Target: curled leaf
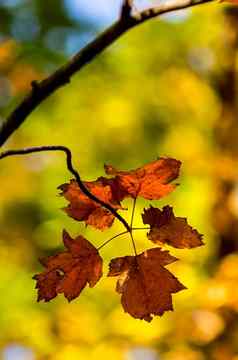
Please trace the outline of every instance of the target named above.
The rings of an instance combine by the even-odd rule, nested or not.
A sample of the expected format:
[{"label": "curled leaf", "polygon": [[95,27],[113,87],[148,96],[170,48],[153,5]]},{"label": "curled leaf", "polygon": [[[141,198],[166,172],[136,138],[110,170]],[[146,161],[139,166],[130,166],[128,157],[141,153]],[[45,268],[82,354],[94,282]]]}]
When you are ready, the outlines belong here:
[{"label": "curled leaf", "polygon": [[[71,180],[70,183],[63,184],[58,187],[62,192],[61,195],[65,197],[69,201],[69,205],[64,209],[68,215],[76,220],[81,221],[85,221],[86,225],[90,225],[98,229],[103,230],[110,227],[114,221],[114,217],[108,210],[101,207],[101,205],[92,200],[86,195],[82,192],[75,180]],[[116,209],[121,209],[120,200],[120,194],[117,190],[114,184],[112,179],[108,179],[101,177],[95,181],[89,182],[84,182],[84,184],[88,189],[91,193],[101,200],[109,204]]]},{"label": "curled leaf", "polygon": [[165,196],[175,189],[176,185],[169,183],[178,177],[181,163],[180,161],[170,158],[159,158],[158,160],[154,161],[143,166],[137,169],[129,171],[120,171],[116,169],[109,165],[105,165],[105,172],[109,175],[116,176],[116,180],[122,196],[127,197],[129,196],[135,198],[138,196],[140,196],[146,199],[159,199]]},{"label": "curled leaf", "polygon": [[96,248],[87,240],[83,236],[79,236],[75,239],[72,239],[68,233],[64,229],[63,234],[63,241],[67,251],[65,251],[41,260],[41,262],[45,269],[42,273],[38,274],[33,277],[37,282],[36,287],[38,290],[38,301],[42,300],[49,301],[55,297],[60,293],[64,293],[69,302],[79,296],[81,292],[88,283],[90,287],[94,287],[102,275],[102,260]]},{"label": "curled leaf", "polygon": [[121,302],[125,312],[127,312],[135,318],[143,319],[149,322],[153,319],[152,315],[157,315],[161,316],[165,311],[173,310],[172,299],[172,294],[184,289],[186,288],[179,282],[177,278],[166,269],[163,267],[177,260],[176,258],[170,255],[168,251],[163,251],[159,248],[155,248],[146,251],[136,256],[128,256],[116,258],[111,260],[108,276],[119,276],[116,289],[121,295]]},{"label": "curled leaf", "polygon": [[176,217],[174,216],[172,207],[168,206],[163,207],[162,212],[160,209],[150,206],[150,209],[144,209],[144,213],[142,214],[143,224],[149,224],[151,228],[148,234],[148,238],[155,243],[162,244],[167,244],[172,246],[176,248],[192,248],[197,247],[203,245],[202,235],[200,234],[188,224],[186,218]]}]

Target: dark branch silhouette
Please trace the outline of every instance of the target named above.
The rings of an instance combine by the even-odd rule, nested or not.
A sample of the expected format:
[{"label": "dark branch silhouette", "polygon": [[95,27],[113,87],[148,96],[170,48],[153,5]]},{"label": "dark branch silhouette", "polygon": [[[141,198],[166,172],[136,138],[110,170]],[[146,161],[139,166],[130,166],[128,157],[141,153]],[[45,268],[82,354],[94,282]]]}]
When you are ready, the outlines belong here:
[{"label": "dark branch silhouette", "polygon": [[20,155],[26,155],[28,154],[49,151],[63,151],[66,155],[66,161],[68,169],[75,178],[79,187],[84,194],[89,198],[102,206],[112,213],[124,226],[128,232],[131,232],[131,228],[124,218],[119,214],[117,212],[111,205],[104,202],[90,192],[87,188],[82,181],[78,172],[73,166],[72,161],[72,155],[70,150],[64,146],[59,145],[55,146],[44,146],[24,148],[25,149],[8,150],[0,153],[0,160],[7,157],[11,156]]},{"label": "dark branch silhouette", "polygon": [[139,12],[133,13],[131,0],[124,0],[122,6],[121,15],[118,21],[116,22],[102,33],[95,39],[76,54],[65,64],[58,69],[52,74],[43,80],[38,82],[33,80],[32,85],[32,89],[23,100],[8,117],[3,123],[0,129],[0,146],[2,146],[6,141],[25,120],[41,103],[58,89],[70,82],[71,77],[83,67],[92,60],[106,48],[110,45],[123,34],[134,27],[143,23],[146,21],[163,14],[173,11],[187,8],[212,1],[214,0],[176,0],[166,1],[157,6]]}]

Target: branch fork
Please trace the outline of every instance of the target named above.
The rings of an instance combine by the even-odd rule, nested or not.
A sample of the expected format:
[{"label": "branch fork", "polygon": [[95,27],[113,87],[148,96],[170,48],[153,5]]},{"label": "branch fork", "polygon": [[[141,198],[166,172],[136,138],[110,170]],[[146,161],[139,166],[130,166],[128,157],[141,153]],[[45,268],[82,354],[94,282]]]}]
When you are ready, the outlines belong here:
[{"label": "branch fork", "polygon": [[[1,147],[34,110],[38,108],[41,103],[61,87],[69,83],[72,76],[90,62],[106,48],[110,45],[123,34],[134,27],[162,14],[181,9],[192,7],[193,6],[213,1],[215,0],[172,0],[163,2],[158,6],[146,9],[132,14],[134,4],[134,0],[123,0],[119,20],[107,29],[96,38],[77,53],[63,65],[46,78],[39,82],[36,79],[31,82],[31,90],[0,127],[0,145]],[[69,149],[64,146],[43,146],[39,147],[28,148],[17,150],[10,150],[0,153],[0,159],[13,155],[24,155],[37,152],[46,151],[63,151],[66,155],[66,160],[68,169],[74,176],[81,190],[91,199],[107,209],[123,224],[127,231],[131,234],[132,228],[120,214],[112,207],[109,204],[105,203],[92,194],[84,185],[78,173],[74,168],[72,164],[72,155]]]},{"label": "branch fork", "polygon": [[36,108],[46,99],[61,87],[69,83],[72,76],[90,62],[123,34],[129,30],[157,16],[177,10],[183,9],[213,1],[215,0],[176,0],[162,1],[159,5],[132,14],[133,0],[123,0],[121,10],[120,19],[103,32],[96,38],[77,53],[65,64],[60,67],[53,73],[40,82],[32,81],[32,89],[15,109],[2,124],[0,127],[0,146],[2,146],[7,140],[19,127]]},{"label": "branch fork", "polygon": [[54,151],[60,151],[64,152],[66,156],[66,160],[67,168],[71,173],[74,177],[78,185],[81,190],[86,196],[106,209],[112,213],[124,226],[128,233],[132,231],[131,227],[123,217],[109,204],[101,200],[96,196],[90,192],[83,182],[77,170],[73,167],[72,160],[72,154],[69,148],[59,145],[52,146],[45,146],[31,147],[22,149],[12,150],[8,150],[0,153],[0,160],[7,157],[11,156],[20,155],[24,155],[41,152]]}]

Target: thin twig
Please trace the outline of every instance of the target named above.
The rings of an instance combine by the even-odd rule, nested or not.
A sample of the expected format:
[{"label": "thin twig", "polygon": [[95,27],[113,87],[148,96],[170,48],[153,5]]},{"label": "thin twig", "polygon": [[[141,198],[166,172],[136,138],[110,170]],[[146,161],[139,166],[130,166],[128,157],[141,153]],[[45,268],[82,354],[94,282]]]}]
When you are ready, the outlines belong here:
[{"label": "thin twig", "polygon": [[129,30],[157,16],[173,11],[187,8],[215,0],[171,0],[162,2],[158,6],[132,14],[125,20],[121,18],[97,37],[90,43],[77,53],[64,65],[59,68],[52,74],[40,82],[32,81],[32,89],[28,94],[3,123],[0,129],[0,146],[2,146],[11,135],[39,105],[59,88],[69,83],[72,76],[92,60],[106,48],[110,45],[123,34]]},{"label": "thin twig", "polygon": [[122,232],[114,236],[103,243],[102,245],[97,248],[98,251],[106,245],[111,241],[116,238],[123,235],[128,233],[128,231],[123,231],[125,232]]},{"label": "thin twig", "polygon": [[0,159],[2,159],[10,156],[19,155],[23,155],[40,152],[51,151],[63,151],[66,155],[66,161],[68,170],[72,173],[75,178],[81,191],[92,200],[99,204],[105,208],[109,211],[123,224],[127,231],[131,231],[129,224],[126,221],[111,205],[101,200],[90,192],[87,188],[82,181],[78,172],[73,166],[72,161],[72,155],[70,150],[64,146],[58,145],[56,146],[47,146],[31,147],[22,149],[12,150],[8,150],[0,153]]},{"label": "thin twig", "polygon": [[169,12],[180,10],[199,5],[205,3],[210,2],[215,0],[168,0],[162,2],[157,6],[148,8],[134,15],[134,19],[135,17],[139,23],[140,24],[144,22]]}]

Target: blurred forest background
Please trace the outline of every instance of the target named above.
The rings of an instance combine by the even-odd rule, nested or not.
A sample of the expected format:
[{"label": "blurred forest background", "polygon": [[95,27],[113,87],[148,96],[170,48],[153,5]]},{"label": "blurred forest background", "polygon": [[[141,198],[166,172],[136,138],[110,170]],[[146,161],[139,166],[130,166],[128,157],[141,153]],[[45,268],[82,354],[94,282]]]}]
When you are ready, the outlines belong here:
[{"label": "blurred forest background", "polygon": [[[189,289],[173,296],[175,311],[147,323],[132,318],[122,310],[119,295],[115,291],[115,279],[104,277],[94,289],[85,289],[80,297],[69,305],[62,295],[50,303],[37,303],[32,276],[41,269],[38,258],[52,254],[61,247],[61,234],[64,227],[73,236],[83,233],[96,247],[122,229],[117,222],[112,229],[102,233],[75,222],[60,210],[66,203],[58,194],[57,186],[69,180],[70,176],[65,166],[64,155],[52,153],[5,159],[0,164],[1,185],[0,228],[0,359],[5,360],[73,360],[79,359],[150,360],[238,360],[238,174],[237,79],[238,9],[217,3],[163,16],[133,30],[124,36],[73,78],[72,82],[52,96],[33,113],[5,145],[4,149],[31,146],[57,144],[65,145],[72,149],[75,164],[85,181],[103,175],[103,164],[108,163],[125,170],[135,168],[164,155],[177,158],[183,162],[179,188],[156,205],[173,204],[176,216],[187,217],[190,224],[204,234],[205,246],[192,250],[170,250],[181,260],[170,266],[172,271]],[[121,1],[39,0],[0,0],[0,122],[15,107],[30,88],[30,81],[45,77],[117,17]],[[102,249],[106,275],[108,260],[114,257],[133,253],[128,239],[120,237]],[[150,246],[143,232],[138,232],[135,237],[140,251]],[[136,220],[140,225],[139,210],[144,206],[141,201]],[[137,0],[138,7],[145,5],[145,1]]]}]

